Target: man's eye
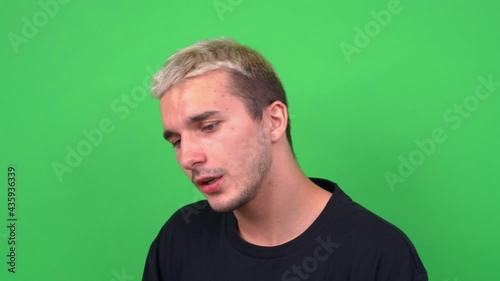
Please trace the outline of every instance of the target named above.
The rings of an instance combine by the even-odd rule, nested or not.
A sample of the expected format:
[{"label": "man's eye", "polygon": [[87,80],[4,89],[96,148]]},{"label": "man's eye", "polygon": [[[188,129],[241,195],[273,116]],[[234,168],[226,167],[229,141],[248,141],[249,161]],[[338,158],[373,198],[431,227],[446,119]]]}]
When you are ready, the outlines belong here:
[{"label": "man's eye", "polygon": [[172,142],[172,146],[175,148],[179,146],[180,144],[180,140],[177,140]]},{"label": "man's eye", "polygon": [[202,131],[207,132],[213,131],[218,125],[220,123],[213,123],[209,125],[208,125],[204,127],[203,127]]}]

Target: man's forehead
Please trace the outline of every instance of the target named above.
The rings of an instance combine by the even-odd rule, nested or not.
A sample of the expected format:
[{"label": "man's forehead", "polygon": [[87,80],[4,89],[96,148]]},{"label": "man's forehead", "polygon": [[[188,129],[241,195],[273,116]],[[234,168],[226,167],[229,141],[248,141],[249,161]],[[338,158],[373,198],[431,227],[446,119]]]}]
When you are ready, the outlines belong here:
[{"label": "man's forehead", "polygon": [[209,91],[209,90],[217,92],[227,92],[228,85],[230,77],[227,71],[221,70],[215,70],[193,77],[188,78],[177,84],[171,87],[171,89],[165,93],[173,92],[182,93],[189,92],[193,90]]},{"label": "man's forehead", "polygon": [[185,90],[174,89],[163,96],[160,102],[160,108],[162,116],[170,115],[175,114],[173,115],[191,116],[209,110],[227,111],[233,108],[235,109],[241,107],[237,104],[243,104],[240,98],[230,93],[226,89],[219,90],[211,88],[193,88]]},{"label": "man's forehead", "polygon": [[170,128],[187,125],[209,119],[210,118],[218,118],[226,115],[227,111],[233,107],[228,102],[228,100],[214,98],[192,99],[181,101],[174,98],[173,100],[166,100],[161,108],[161,112],[164,128]]},{"label": "man's forehead", "polygon": [[229,100],[225,98],[225,94],[211,91],[207,89],[207,91],[200,92],[194,91],[187,91],[183,92],[179,91],[174,91],[166,94],[160,101],[160,107],[162,115],[171,117],[176,116],[184,119],[209,111],[222,111],[229,106],[224,106]]},{"label": "man's forehead", "polygon": [[178,107],[187,106],[203,106],[209,103],[215,103],[222,98],[225,98],[229,93],[226,80],[228,75],[224,72],[213,72],[190,78],[175,86],[166,92],[160,100],[160,105],[162,109],[171,108],[181,109]]}]

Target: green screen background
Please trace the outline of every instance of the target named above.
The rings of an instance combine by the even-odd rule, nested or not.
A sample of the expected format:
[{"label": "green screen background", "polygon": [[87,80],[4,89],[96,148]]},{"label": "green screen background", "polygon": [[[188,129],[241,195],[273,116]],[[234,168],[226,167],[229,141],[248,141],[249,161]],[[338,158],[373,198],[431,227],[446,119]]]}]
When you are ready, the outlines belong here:
[{"label": "green screen background", "polygon": [[[188,181],[175,161],[172,147],[163,140],[158,101],[150,98],[148,89],[151,76],[174,51],[202,39],[229,36],[258,50],[274,65],[289,95],[294,144],[299,163],[309,176],[324,177],[337,182],[353,199],[401,228],[414,243],[429,273],[430,280],[499,280],[499,208],[497,202],[500,197],[499,130],[500,87],[498,82],[484,86],[479,77],[500,82],[500,5],[494,1],[283,1],[222,0],[218,1],[54,1],[5,1],[1,10],[0,42],[2,67],[0,105],[1,123],[0,280],[38,281],[53,280],[140,280],[148,248],[162,225],[178,207],[203,198]],[[7,169],[10,165],[16,167],[16,274],[8,273]],[[425,151],[416,143],[432,138],[436,131],[439,135]],[[67,167],[63,173],[55,173],[54,162]],[[67,156],[78,149],[84,152],[77,156]],[[481,100],[476,95],[477,86],[483,95]],[[93,143],[85,134],[94,136]]]}]

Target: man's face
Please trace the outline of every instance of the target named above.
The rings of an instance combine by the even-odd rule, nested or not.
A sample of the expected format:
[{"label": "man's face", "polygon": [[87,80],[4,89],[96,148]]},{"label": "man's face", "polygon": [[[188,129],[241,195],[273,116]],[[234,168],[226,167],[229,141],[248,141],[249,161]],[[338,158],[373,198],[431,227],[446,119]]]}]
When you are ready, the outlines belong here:
[{"label": "man's face", "polygon": [[271,143],[265,132],[264,123],[252,119],[241,100],[229,92],[226,86],[229,76],[225,71],[213,71],[208,73],[188,80],[176,86],[167,92],[160,100],[160,107],[166,139],[173,144],[177,160],[184,171],[200,191],[204,194],[212,208],[217,211],[228,211],[240,208],[254,198],[263,181],[267,175],[271,165]]}]

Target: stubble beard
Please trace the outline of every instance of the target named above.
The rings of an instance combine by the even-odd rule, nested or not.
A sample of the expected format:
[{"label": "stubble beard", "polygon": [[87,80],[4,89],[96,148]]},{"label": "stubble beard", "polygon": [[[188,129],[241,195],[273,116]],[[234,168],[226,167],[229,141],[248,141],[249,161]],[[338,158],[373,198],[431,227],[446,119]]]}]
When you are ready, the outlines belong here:
[{"label": "stubble beard", "polygon": [[238,209],[250,202],[257,194],[264,181],[269,173],[272,161],[272,156],[270,144],[268,142],[263,129],[259,129],[257,153],[250,152],[250,156],[254,155],[248,162],[247,174],[248,176],[246,182],[239,183],[235,188],[237,193],[234,198],[230,198],[226,201],[222,202],[214,202],[211,206],[214,211],[219,212],[226,212]]}]

